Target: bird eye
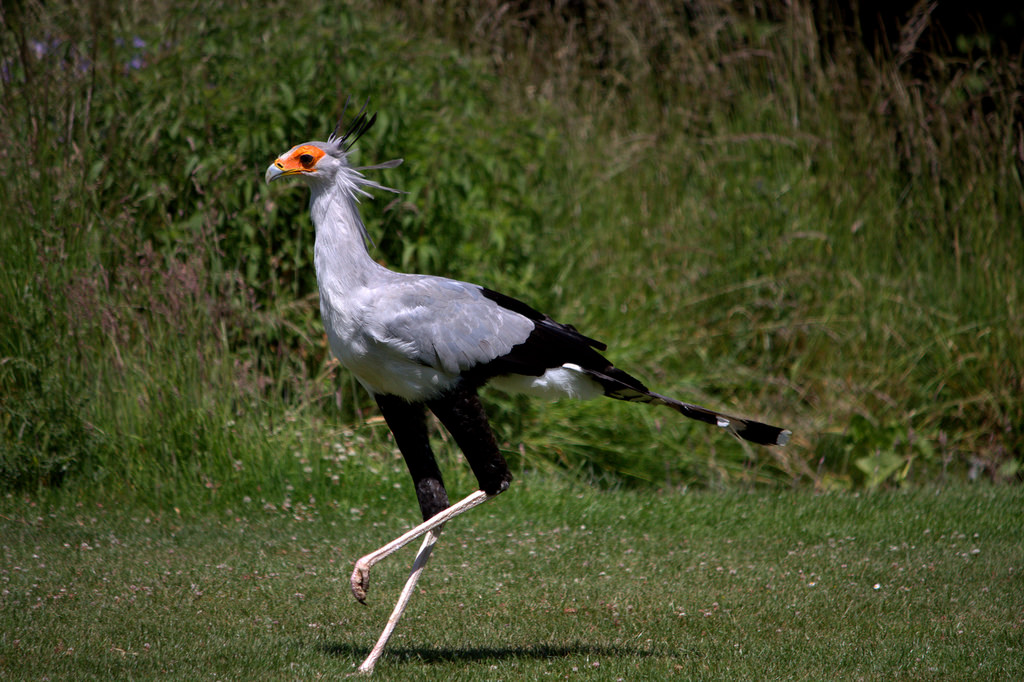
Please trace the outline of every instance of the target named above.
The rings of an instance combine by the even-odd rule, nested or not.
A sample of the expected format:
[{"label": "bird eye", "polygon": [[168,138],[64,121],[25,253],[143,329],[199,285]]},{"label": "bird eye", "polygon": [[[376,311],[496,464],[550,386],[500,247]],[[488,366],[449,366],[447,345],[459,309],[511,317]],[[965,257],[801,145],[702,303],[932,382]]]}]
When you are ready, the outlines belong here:
[{"label": "bird eye", "polygon": [[311,154],[305,153],[299,156],[299,161],[304,168],[310,168],[313,164],[314,158]]}]

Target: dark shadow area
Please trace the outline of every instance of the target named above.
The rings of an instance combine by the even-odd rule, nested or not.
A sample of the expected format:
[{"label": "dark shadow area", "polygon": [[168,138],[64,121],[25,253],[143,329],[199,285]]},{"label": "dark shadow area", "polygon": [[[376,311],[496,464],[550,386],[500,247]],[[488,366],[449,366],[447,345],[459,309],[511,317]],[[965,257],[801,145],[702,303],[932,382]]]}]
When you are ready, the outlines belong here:
[{"label": "dark shadow area", "polygon": [[[540,644],[521,647],[506,646],[442,647],[433,648],[400,646],[390,647],[385,651],[385,656],[392,659],[433,663],[458,661],[467,662],[508,659],[556,659],[576,656],[653,658],[673,655],[666,646],[645,649],[623,646],[603,646],[580,642],[556,645]],[[330,643],[321,645],[322,651],[330,656],[347,657],[362,660],[370,651],[370,646],[345,643]]]}]

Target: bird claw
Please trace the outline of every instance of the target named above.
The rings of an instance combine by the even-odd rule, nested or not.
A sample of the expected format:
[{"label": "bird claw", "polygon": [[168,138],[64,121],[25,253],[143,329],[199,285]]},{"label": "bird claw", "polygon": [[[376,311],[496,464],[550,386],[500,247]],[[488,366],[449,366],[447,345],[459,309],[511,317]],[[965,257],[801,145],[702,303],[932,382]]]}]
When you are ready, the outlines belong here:
[{"label": "bird claw", "polygon": [[354,596],[359,602],[365,604],[365,601],[369,586],[369,572],[370,566],[362,560],[357,562],[352,574],[350,581],[351,588]]},{"label": "bird claw", "polygon": [[364,678],[372,674],[372,668],[365,670],[363,668],[359,668],[358,670],[348,673],[344,676],[347,678]]}]

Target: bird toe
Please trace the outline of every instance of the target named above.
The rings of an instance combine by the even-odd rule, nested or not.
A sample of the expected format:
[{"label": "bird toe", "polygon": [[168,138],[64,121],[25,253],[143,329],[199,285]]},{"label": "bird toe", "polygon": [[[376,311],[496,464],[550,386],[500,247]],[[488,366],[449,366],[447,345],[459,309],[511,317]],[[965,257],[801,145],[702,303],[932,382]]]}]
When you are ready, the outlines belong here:
[{"label": "bird toe", "polygon": [[352,592],[357,601],[364,604],[368,592],[369,584],[369,567],[365,566],[358,562],[352,574],[350,581]]}]

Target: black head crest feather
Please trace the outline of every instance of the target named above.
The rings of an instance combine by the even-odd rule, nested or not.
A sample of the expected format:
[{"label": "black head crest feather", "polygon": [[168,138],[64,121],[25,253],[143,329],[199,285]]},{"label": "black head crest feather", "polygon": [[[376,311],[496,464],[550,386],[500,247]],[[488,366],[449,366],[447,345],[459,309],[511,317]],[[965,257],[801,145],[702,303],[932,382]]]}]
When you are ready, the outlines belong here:
[{"label": "black head crest feather", "polygon": [[369,101],[369,97],[343,135],[339,136],[339,132],[342,128],[348,106],[351,100],[351,95],[346,100],[339,120],[327,142],[335,144],[345,152],[349,151],[362,135],[366,133],[376,122],[377,114],[368,117],[366,113]]}]

